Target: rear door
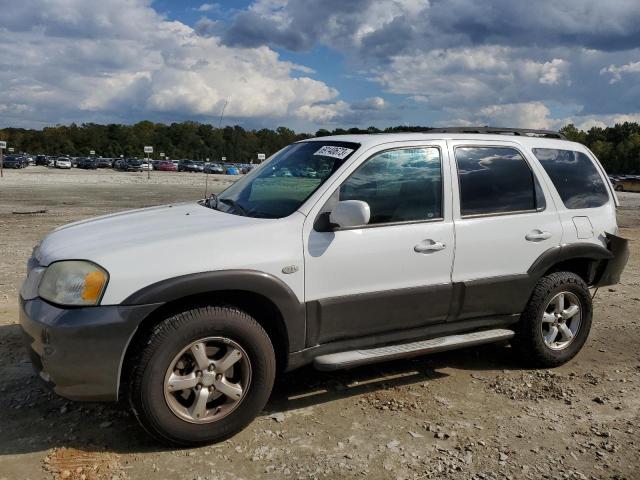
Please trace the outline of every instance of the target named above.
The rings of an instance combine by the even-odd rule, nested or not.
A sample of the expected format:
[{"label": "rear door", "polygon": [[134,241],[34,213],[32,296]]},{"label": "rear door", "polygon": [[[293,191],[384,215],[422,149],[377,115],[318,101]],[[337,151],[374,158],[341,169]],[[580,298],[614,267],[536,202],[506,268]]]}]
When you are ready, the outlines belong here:
[{"label": "rear door", "polygon": [[474,141],[449,141],[453,174],[457,177],[454,183],[454,218],[456,233],[456,248],[452,279],[459,295],[449,320],[458,320],[488,316],[513,314],[522,312],[531,291],[530,282],[527,271],[542,253],[560,243],[562,236],[562,227],[549,192],[544,183],[539,181],[538,167],[528,159],[520,145],[509,142]]}]

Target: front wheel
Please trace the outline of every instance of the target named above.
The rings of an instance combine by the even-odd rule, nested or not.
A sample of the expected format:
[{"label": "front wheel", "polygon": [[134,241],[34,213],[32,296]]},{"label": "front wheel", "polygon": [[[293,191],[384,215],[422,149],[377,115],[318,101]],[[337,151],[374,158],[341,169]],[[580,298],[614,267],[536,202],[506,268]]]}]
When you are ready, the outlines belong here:
[{"label": "front wheel", "polygon": [[208,306],[187,311],[168,318],[155,327],[140,344],[140,353],[132,362],[129,393],[130,404],[139,422],[149,433],[162,442],[169,445],[193,446],[221,441],[244,429],[263,408],[270,395],[275,375],[275,356],[272,344],[264,329],[249,315],[232,307],[218,307]]},{"label": "front wheel", "polygon": [[590,330],[592,318],[592,302],[588,287],[582,278],[571,272],[557,272],[541,278],[536,285],[532,295],[520,319],[513,345],[519,356],[532,366],[545,368],[559,366],[569,361],[580,351],[587,339]]}]

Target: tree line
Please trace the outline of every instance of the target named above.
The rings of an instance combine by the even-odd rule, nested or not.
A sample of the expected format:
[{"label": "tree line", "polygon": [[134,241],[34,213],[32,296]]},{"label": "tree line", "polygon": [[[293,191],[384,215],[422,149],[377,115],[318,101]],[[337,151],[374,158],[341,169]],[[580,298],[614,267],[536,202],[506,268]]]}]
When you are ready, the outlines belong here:
[{"label": "tree line", "polygon": [[[220,128],[197,122],[187,122],[167,124],[144,121],[131,125],[112,124],[104,125],[90,123],[46,127],[41,130],[17,128],[0,128],[0,140],[5,140],[17,152],[26,152],[33,154],[88,156],[91,150],[104,157],[142,157],[144,145],[153,145],[155,159],[161,151],[168,157],[174,159],[184,158],[217,161],[224,157],[231,162],[248,162],[256,159],[257,153],[271,154],[293,142],[314,136],[310,133],[297,133],[287,128],[249,130],[237,125]],[[570,124],[561,129],[568,139],[585,144],[595,153],[609,173],[640,174],[640,127],[638,123],[625,122],[611,127],[593,127],[586,131],[581,130]],[[395,126],[382,130],[374,127],[326,130],[322,129],[315,132],[315,136],[346,134],[405,132],[412,131],[429,131],[431,127],[417,126]]]}]

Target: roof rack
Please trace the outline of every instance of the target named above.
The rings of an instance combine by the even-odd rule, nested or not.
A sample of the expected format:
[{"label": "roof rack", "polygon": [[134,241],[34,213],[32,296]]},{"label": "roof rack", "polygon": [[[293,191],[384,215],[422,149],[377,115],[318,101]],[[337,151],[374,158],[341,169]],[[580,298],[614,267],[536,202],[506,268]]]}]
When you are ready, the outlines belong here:
[{"label": "roof rack", "polygon": [[566,140],[566,137],[560,132],[550,130],[534,129],[506,128],[497,128],[484,126],[486,127],[456,127],[434,128],[427,133],[461,133],[484,134],[496,134],[520,136],[524,136],[550,138],[561,139]]}]

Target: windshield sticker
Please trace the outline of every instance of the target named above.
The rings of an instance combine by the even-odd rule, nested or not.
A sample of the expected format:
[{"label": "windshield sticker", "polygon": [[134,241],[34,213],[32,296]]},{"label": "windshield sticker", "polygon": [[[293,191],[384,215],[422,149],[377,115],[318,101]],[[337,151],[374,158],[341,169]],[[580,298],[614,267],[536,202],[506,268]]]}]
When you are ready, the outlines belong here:
[{"label": "windshield sticker", "polygon": [[355,150],[349,148],[337,146],[327,146],[322,147],[317,151],[313,154],[316,155],[331,157],[340,159],[344,159]]}]

